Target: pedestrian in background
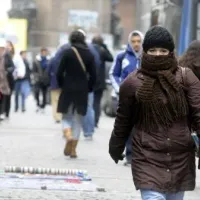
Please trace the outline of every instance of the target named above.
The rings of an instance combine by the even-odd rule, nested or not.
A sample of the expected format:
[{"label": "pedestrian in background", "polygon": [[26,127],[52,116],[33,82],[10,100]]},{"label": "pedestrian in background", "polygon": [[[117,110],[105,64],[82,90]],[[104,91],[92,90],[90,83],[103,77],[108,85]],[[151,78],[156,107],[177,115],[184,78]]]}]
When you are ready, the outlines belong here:
[{"label": "pedestrian in background", "polygon": [[[95,114],[93,105],[94,103],[94,93],[93,91],[88,93],[88,99],[87,110],[86,114],[83,118],[82,123],[83,134],[86,139],[88,140],[92,140],[95,129]],[[65,50],[70,48],[71,46],[70,42],[60,47],[59,49],[52,60],[51,61],[49,68],[49,70],[52,70],[52,74],[54,74],[54,70],[58,68],[57,67],[59,64]],[[100,66],[101,62],[100,59],[100,55],[98,51],[94,46],[94,44],[87,44],[87,47],[88,45],[90,51],[94,57],[95,64],[96,68],[97,71]],[[78,29],[76,30],[83,34],[86,39],[86,34],[82,29]],[[52,79],[53,81],[53,76]]]},{"label": "pedestrian in background", "polygon": [[121,84],[119,95],[119,106],[117,112],[115,123],[109,145],[109,152],[112,158],[116,163],[123,158],[122,154],[127,140],[131,134],[131,129],[136,128],[131,137],[133,150],[132,157],[132,173],[136,189],[141,191],[142,200],[152,200],[156,199],[163,200],[183,200],[185,191],[192,191],[195,187],[196,172],[195,159],[195,145],[191,135],[191,121],[195,126],[196,130],[200,130],[200,82],[191,70],[179,67],[177,60],[174,54],[174,41],[172,35],[164,28],[160,26],[155,26],[149,29],[144,37],[143,47],[144,51],[142,56],[141,67],[137,72],[130,74],[128,78]]},{"label": "pedestrian in background", "polygon": [[57,112],[58,100],[61,93],[61,90],[58,85],[56,77],[58,65],[56,63],[55,65],[56,59],[55,61],[56,57],[52,57],[50,61],[47,69],[50,79],[50,83],[51,97],[51,101],[53,112],[53,117],[56,123],[60,123],[62,118],[62,116],[61,114]]},{"label": "pedestrian in background", "polygon": [[8,80],[8,71],[6,71],[6,63],[8,60],[6,61],[6,48],[5,50],[6,45],[6,41],[4,39],[0,38],[0,119],[3,120],[4,120],[4,115],[6,110],[5,109],[7,96],[9,96],[11,92],[11,91]]},{"label": "pedestrian in background", "polygon": [[[87,140],[91,140],[93,139],[93,135],[95,131],[95,118],[94,101],[94,91],[93,91],[88,94],[88,101],[87,110],[86,114],[83,119],[83,133],[85,137]],[[89,48],[90,51],[94,57],[95,65],[96,69],[96,73],[98,71],[101,65],[101,60],[99,52],[95,47],[93,43],[89,43],[91,44],[87,44]],[[82,33],[86,36],[85,32],[82,31]],[[80,29],[77,31],[81,31]]]},{"label": "pedestrian in background", "polygon": [[4,65],[6,72],[7,79],[9,86],[10,91],[9,94],[4,94],[2,98],[1,111],[0,120],[9,119],[10,114],[11,102],[11,97],[14,86],[13,72],[14,70],[13,57],[14,59],[15,50],[13,45],[12,42],[8,41],[7,42],[3,39],[0,40],[2,40],[1,42],[2,50],[4,53]]},{"label": "pedestrian in background", "polygon": [[26,106],[25,104],[27,96],[30,94],[30,76],[31,72],[30,71],[30,67],[27,58],[27,52],[25,51],[21,51],[20,53],[19,60],[18,62],[22,65],[24,69],[22,70],[26,70],[25,71],[23,76],[19,71],[16,70],[14,75],[15,79],[15,112],[17,112],[19,108],[19,95],[21,95],[21,111],[24,112],[26,111]]},{"label": "pedestrian in background", "polygon": [[[129,35],[128,40],[128,44],[126,50],[118,54],[112,67],[109,74],[112,85],[118,97],[119,89],[120,85],[126,78],[129,74],[139,69],[141,61],[142,48],[143,34],[139,31],[135,30],[137,31],[132,31]],[[127,142],[126,147],[126,160],[125,165],[129,165],[131,164],[132,152],[132,144],[130,138]]]},{"label": "pedestrian in background", "polygon": [[113,57],[106,44],[105,44],[103,39],[102,36],[98,35],[94,37],[92,41],[92,44],[100,56],[100,65],[101,66],[97,67],[97,79],[95,87],[94,96],[94,102],[95,120],[95,126],[98,127],[100,117],[101,113],[101,102],[103,95],[103,93],[106,88],[106,62],[113,62]]},{"label": "pedestrian in background", "polygon": [[89,49],[85,41],[85,35],[79,31],[73,31],[70,36],[70,41],[71,47],[66,49],[63,54],[57,73],[57,78],[58,84],[61,89],[61,94],[59,99],[58,108],[58,112],[62,113],[62,117],[63,131],[66,137],[66,143],[64,151],[64,154],[73,158],[77,157],[76,149],[80,135],[82,127],[82,119],[85,114],[86,116],[87,109],[88,97],[88,93],[93,91],[96,78],[96,72],[94,58]]},{"label": "pedestrian in background", "polygon": [[[200,41],[198,40],[192,41],[185,53],[180,57],[179,61],[179,65],[187,68],[191,69],[193,72],[197,77],[200,81]],[[195,133],[198,134],[196,135],[200,137],[200,131]],[[199,159],[198,168],[199,170],[200,168],[200,161]],[[197,130],[196,127],[192,127],[194,131]],[[199,145],[200,145],[200,138],[199,140]],[[199,158],[200,156],[200,151],[199,152]],[[199,146],[199,150],[200,150],[200,146]],[[194,123],[193,126],[195,125]]]},{"label": "pedestrian in background", "polygon": [[186,67],[191,69],[198,78],[200,79],[200,41],[198,40],[196,40],[192,42],[189,46],[185,53],[180,57],[179,62],[180,66]]},{"label": "pedestrian in background", "polygon": [[[49,80],[49,76],[47,70],[48,64],[50,60],[50,56],[48,55],[48,51],[46,48],[42,48],[40,52],[41,53],[37,55],[35,60],[33,64],[33,68],[32,71],[34,78],[35,86],[35,97],[37,105],[37,112],[39,111],[44,112],[47,102],[47,94],[50,81]],[[42,94],[42,101],[40,101],[40,94]]]}]

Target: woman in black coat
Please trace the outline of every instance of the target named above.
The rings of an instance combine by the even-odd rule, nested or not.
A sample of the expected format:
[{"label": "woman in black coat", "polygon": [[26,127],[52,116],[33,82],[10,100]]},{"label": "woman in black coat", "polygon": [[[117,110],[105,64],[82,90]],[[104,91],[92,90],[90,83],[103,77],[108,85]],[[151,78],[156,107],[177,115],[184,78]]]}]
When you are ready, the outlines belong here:
[{"label": "woman in black coat", "polygon": [[62,91],[59,98],[58,107],[58,112],[63,114],[63,120],[62,118],[63,127],[63,131],[65,136],[67,140],[66,145],[64,150],[64,154],[73,158],[77,157],[76,153],[76,149],[78,142],[82,126],[82,116],[86,115],[87,108],[88,92],[92,92],[95,84],[96,76],[96,70],[94,60],[94,58],[86,44],[85,39],[85,34],[79,31],[73,31],[70,37],[71,48],[65,50],[58,69],[57,74],[57,80],[60,87]]}]

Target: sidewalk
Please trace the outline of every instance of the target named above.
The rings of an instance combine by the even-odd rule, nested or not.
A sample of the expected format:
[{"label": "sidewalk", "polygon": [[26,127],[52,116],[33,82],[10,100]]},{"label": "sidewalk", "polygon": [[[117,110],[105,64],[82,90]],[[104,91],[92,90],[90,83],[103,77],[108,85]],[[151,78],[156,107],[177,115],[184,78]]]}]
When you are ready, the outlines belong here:
[{"label": "sidewalk", "polygon": [[[63,149],[65,142],[62,137],[61,125],[55,124],[51,115],[51,108],[48,107],[45,114],[36,114],[35,110],[35,106],[32,100],[29,99],[27,113],[12,113],[10,121],[0,125],[1,134],[0,135],[0,169],[7,165],[40,167],[53,168],[67,168],[86,169],[91,177],[92,177],[95,184],[106,189],[106,193],[97,192],[93,193],[81,192],[45,191],[15,190],[10,190],[0,191],[0,199],[23,200],[29,200],[33,199],[40,200],[46,199],[51,200],[74,200],[78,199],[97,200],[109,200],[113,199],[118,200],[140,200],[140,196],[139,192],[136,192],[132,181],[131,169],[123,166],[123,162],[121,162],[117,165],[110,159],[108,152],[108,144],[113,124],[113,119],[105,117],[102,118],[100,127],[96,132],[94,136],[94,141],[85,141],[83,136],[78,146],[78,160],[72,160],[63,156]],[[187,194],[186,200],[199,200],[200,192],[200,170],[198,173],[198,181],[196,191]]]}]

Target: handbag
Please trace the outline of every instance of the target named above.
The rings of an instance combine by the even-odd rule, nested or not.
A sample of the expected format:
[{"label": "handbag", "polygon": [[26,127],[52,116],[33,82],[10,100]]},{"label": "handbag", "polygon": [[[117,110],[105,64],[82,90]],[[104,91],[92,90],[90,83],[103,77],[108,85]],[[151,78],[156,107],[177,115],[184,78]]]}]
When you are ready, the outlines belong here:
[{"label": "handbag", "polygon": [[[191,135],[194,141],[196,148],[196,152],[198,153],[200,149],[199,150],[200,146],[200,141],[198,136],[196,132],[192,131]],[[186,86],[186,77],[187,79],[186,72],[186,68],[181,67],[181,71],[182,77],[183,85]]]}]

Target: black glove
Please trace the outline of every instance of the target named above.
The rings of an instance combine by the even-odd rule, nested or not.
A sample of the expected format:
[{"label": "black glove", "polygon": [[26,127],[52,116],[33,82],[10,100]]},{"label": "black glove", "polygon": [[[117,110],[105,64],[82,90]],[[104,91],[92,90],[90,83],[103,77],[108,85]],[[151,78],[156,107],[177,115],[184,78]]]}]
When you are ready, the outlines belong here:
[{"label": "black glove", "polygon": [[122,161],[124,159],[125,155],[123,154],[118,156],[116,155],[111,155],[110,153],[110,155],[117,165],[118,163],[118,161],[121,160]]}]

